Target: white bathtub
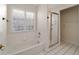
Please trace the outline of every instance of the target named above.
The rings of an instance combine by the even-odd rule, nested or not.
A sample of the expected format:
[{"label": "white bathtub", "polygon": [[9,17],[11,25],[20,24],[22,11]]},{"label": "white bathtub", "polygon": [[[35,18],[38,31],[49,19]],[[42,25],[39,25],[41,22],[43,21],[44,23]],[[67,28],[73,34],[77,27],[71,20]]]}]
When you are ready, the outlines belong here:
[{"label": "white bathtub", "polygon": [[28,48],[25,48],[12,53],[8,53],[7,55],[39,55],[40,52],[43,52],[44,48],[44,44],[42,43],[38,43]]}]

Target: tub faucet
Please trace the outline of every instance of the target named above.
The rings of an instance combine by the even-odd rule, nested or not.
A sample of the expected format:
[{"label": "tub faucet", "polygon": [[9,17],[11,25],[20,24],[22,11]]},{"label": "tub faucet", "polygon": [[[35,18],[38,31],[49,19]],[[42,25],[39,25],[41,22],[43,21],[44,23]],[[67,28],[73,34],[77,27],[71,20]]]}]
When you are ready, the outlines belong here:
[{"label": "tub faucet", "polygon": [[6,47],[2,44],[0,44],[0,50],[3,50],[3,47]]}]

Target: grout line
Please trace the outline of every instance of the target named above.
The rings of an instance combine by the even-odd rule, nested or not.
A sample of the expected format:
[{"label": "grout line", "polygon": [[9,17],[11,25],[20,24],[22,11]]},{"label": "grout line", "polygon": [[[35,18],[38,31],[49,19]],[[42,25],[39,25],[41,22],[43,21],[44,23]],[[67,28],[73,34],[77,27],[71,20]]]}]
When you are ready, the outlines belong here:
[{"label": "grout line", "polygon": [[79,47],[77,47],[76,50],[75,50],[73,55],[75,55],[75,54]]},{"label": "grout line", "polygon": [[60,51],[64,49],[64,47],[68,45],[67,43],[63,48],[59,49],[56,53],[55,51],[55,54]]},{"label": "grout line", "polygon": [[69,49],[67,49],[63,54],[64,56],[66,52],[71,49],[73,45],[71,45]]},{"label": "grout line", "polygon": [[56,48],[60,46],[55,46],[57,47],[53,48],[53,50],[51,48],[51,50],[46,53],[48,53],[56,49]]},{"label": "grout line", "polygon": [[74,55],[78,47],[76,46],[75,45],[76,48],[72,54],[73,55]]},{"label": "grout line", "polygon": [[[51,52],[55,50],[56,48],[57,50],[53,55],[55,55],[60,51],[61,51],[66,47],[69,45],[70,45],[68,49],[66,49],[62,55],[66,55],[66,54],[69,50],[73,48],[73,44],[70,44],[64,43],[64,46],[62,46],[63,44],[59,46],[54,47],[54,48],[46,52],[47,53],[43,55],[49,55],[50,54],[51,56]],[[77,51],[79,47],[77,46],[75,46],[75,50],[74,48],[72,55],[76,55],[75,54]],[[59,47],[61,48],[59,49],[57,49]],[[62,47],[60,47],[60,46],[61,46]]]},{"label": "grout line", "polygon": [[[71,44],[67,46],[56,54],[61,55],[59,54],[63,55],[64,53],[64,52],[68,50],[71,46]],[[62,51],[63,53],[61,53]]]}]

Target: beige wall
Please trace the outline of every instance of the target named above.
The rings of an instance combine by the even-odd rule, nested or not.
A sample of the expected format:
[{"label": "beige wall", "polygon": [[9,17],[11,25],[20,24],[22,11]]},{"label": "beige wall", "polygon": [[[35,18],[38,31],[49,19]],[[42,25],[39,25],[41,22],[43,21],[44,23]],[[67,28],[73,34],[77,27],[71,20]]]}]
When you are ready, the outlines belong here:
[{"label": "beige wall", "polygon": [[74,44],[79,45],[79,35],[78,37],[79,33],[79,13],[78,15],[79,11],[79,6],[75,6],[77,7],[74,7],[61,11],[61,33],[62,37],[61,35],[62,39],[63,40],[70,43]]}]

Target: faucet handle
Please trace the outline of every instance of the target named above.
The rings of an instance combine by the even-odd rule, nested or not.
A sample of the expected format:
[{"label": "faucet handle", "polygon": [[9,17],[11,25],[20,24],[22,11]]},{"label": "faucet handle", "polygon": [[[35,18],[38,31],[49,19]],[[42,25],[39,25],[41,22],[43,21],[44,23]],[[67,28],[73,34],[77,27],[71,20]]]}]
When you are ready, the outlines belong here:
[{"label": "faucet handle", "polygon": [[0,44],[0,48],[2,51],[3,47],[6,47],[2,44]]},{"label": "faucet handle", "polygon": [[38,31],[38,35],[41,35],[40,31],[39,33]]}]

